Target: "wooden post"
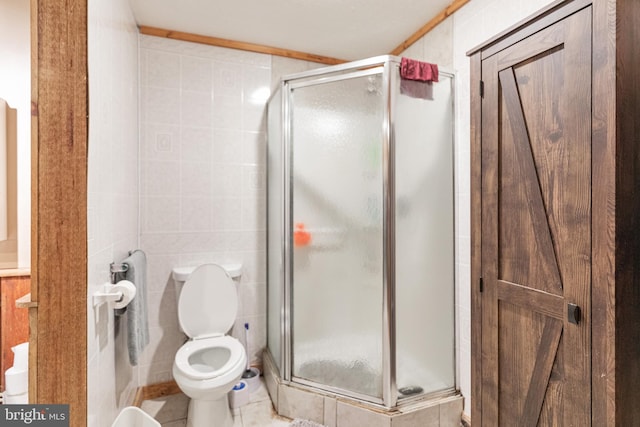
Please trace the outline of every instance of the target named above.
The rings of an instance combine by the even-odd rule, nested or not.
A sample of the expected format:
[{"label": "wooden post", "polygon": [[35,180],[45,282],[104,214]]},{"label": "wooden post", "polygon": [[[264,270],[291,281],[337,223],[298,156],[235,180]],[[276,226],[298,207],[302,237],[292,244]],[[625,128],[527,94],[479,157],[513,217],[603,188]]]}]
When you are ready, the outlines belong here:
[{"label": "wooden post", "polygon": [[87,36],[87,0],[32,0],[32,270],[31,298],[38,306],[31,309],[30,356],[32,371],[30,381],[30,398],[32,404],[70,404],[70,426],[87,426],[87,151],[88,129]]}]

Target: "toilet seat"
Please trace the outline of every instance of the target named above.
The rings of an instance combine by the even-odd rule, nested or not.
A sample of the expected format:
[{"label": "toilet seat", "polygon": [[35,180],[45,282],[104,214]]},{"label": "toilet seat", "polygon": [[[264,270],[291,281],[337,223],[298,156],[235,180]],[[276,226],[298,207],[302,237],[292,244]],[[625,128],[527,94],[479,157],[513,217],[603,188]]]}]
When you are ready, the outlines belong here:
[{"label": "toilet seat", "polygon": [[176,354],[174,362],[176,367],[180,373],[189,378],[195,380],[204,380],[216,378],[234,370],[237,365],[246,363],[244,356],[244,349],[241,343],[235,338],[228,336],[220,336],[216,337],[188,341],[180,348]]},{"label": "toilet seat", "polygon": [[236,320],[238,304],[236,285],[223,268],[216,264],[204,264],[196,268],[185,283],[180,294],[178,305],[178,317],[180,325],[185,333],[194,340],[224,335],[230,330]]}]

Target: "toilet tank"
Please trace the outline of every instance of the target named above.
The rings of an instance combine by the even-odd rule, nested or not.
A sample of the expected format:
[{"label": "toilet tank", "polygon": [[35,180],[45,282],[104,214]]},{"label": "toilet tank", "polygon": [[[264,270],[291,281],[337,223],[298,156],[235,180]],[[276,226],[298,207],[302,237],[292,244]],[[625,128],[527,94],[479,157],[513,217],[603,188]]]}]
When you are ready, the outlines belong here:
[{"label": "toilet tank", "polygon": [[[172,271],[172,275],[173,279],[177,282],[184,282],[188,279],[191,274],[198,266],[189,266],[185,267],[174,267]],[[242,267],[242,263],[231,263],[227,264],[217,264],[226,270],[229,275],[232,279],[238,279],[241,275]]]},{"label": "toilet tank", "polygon": [[[174,279],[176,287],[176,301],[178,301],[182,288],[184,284],[191,274],[198,266],[183,266],[179,267],[174,267],[172,270],[172,278]],[[225,269],[228,274],[232,279],[237,280],[241,277],[242,271],[242,263],[227,263],[225,264],[217,264]]]}]

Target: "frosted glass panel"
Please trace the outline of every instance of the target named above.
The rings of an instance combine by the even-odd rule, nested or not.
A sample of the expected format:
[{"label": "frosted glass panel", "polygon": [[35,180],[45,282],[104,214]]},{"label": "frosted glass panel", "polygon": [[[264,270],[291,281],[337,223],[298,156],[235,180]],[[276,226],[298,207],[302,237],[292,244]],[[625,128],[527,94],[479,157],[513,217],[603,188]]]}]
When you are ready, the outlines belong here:
[{"label": "frosted glass panel", "polygon": [[453,130],[452,86],[450,77],[441,76],[440,82],[433,84],[433,100],[418,99],[399,94],[396,103],[395,127],[396,135],[396,340],[397,382],[400,398],[406,397],[421,389],[426,393],[452,388],[455,384],[454,333],[454,273]]},{"label": "frosted glass panel", "polygon": [[292,93],[292,225],[293,229],[292,256],[293,376],[377,398],[382,398],[382,349],[383,223],[382,146],[383,104],[381,75],[373,75],[296,88]]},{"label": "frosted glass panel", "polygon": [[267,160],[268,182],[268,235],[267,267],[268,273],[268,347],[278,368],[281,369],[281,328],[282,296],[284,283],[283,234],[283,180],[284,176],[282,134],[282,91],[278,90],[271,99],[268,106],[268,139]]}]

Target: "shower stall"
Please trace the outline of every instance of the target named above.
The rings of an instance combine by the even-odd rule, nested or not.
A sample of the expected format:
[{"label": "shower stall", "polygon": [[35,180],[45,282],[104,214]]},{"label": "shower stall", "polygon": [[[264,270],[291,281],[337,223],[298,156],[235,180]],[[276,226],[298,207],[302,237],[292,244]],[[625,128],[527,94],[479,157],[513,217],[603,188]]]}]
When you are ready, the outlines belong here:
[{"label": "shower stall", "polygon": [[399,78],[400,57],[385,56],[284,76],[268,105],[268,356],[279,382],[308,391],[347,398],[373,407],[391,409],[410,403],[456,394],[455,363],[454,296],[453,74],[440,70],[439,82],[424,86],[427,95],[418,96]]}]

